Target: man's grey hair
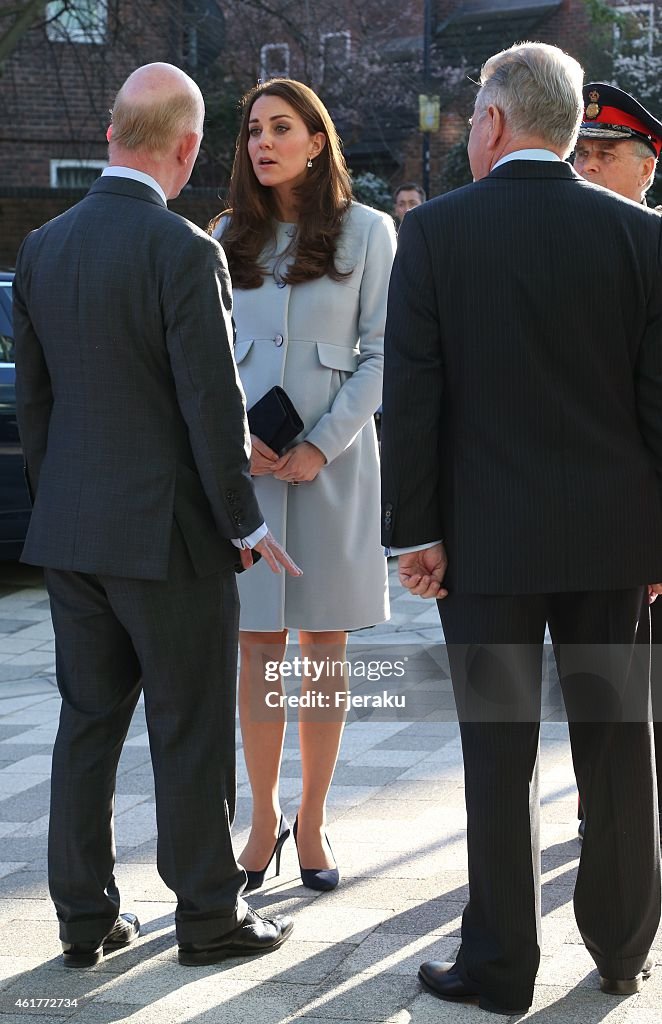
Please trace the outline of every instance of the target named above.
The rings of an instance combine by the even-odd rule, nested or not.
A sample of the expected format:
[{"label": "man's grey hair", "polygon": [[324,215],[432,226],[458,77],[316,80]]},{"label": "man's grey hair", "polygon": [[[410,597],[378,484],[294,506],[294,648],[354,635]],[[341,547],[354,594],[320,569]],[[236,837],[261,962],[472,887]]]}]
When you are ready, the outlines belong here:
[{"label": "man's grey hair", "polygon": [[489,58],[482,68],[480,81],[482,88],[477,97],[476,108],[479,113],[492,104],[501,111],[509,128],[515,136],[536,136],[563,150],[565,157],[573,150],[583,113],[583,68],[576,60],[557,47],[539,42],[526,42],[512,46]]},{"label": "man's grey hair", "polygon": [[646,194],[651,187],[655,178],[657,163],[657,158],[651,148],[643,141],[633,137],[629,142],[634,155],[642,161],[653,157],[655,161],[649,177],[642,187],[642,196]]}]

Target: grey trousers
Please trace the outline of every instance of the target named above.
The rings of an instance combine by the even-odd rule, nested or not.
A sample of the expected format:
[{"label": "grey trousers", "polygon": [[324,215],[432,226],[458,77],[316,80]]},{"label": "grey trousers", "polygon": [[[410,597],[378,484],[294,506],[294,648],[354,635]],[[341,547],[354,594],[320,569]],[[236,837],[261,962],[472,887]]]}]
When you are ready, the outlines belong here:
[{"label": "grey trousers", "polygon": [[202,942],[238,927],[247,910],[240,896],[246,877],[233,856],[230,831],[235,802],[235,721],[238,609],[236,582],[232,570],[197,579],[180,543],[167,581],[144,581],[46,569],[45,573],[55,630],[57,679],[63,702],[53,756],[48,860],[50,889],[60,924],[60,938],[68,942],[98,941],[108,933],[119,912],[119,896],[113,876],[115,857],[113,814],[117,763],[139,695],[143,691],[155,785],[158,834],[157,864],[160,875],[177,896],[176,929],[179,941]]}]

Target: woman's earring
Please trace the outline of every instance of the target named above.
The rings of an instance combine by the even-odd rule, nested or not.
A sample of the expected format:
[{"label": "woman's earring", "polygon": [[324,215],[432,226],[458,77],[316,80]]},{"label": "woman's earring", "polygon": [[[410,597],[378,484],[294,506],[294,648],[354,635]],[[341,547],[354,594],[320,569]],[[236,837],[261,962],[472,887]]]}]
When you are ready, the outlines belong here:
[{"label": "woman's earring", "polygon": [[310,155],[307,162],[307,166],[309,169],[313,167],[312,157]]}]

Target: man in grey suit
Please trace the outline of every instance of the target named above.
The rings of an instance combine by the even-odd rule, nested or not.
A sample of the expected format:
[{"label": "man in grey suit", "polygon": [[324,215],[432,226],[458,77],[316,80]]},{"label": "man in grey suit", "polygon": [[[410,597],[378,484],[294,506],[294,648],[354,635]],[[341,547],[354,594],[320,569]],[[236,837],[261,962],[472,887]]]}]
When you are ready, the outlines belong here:
[{"label": "man in grey suit", "polygon": [[399,575],[410,592],[438,600],[460,721],[465,773],[469,890],[456,963],[424,962],[419,975],[425,988],[440,998],[473,1000],[494,1013],[522,1013],[531,1005],[540,955],[540,853],[537,775],[543,640],[549,623],[567,712],[574,766],[586,813],[586,829],[573,903],[579,931],[600,972],[602,991],[617,994],[637,992],[650,971],[649,951],[660,920],[660,854],[649,711],[648,652],[634,641],[644,588],[662,592],[662,221],[658,216],[581,179],[564,159],[574,148],[583,108],[581,67],[557,47],[522,43],[491,58],[483,69],[468,144],[474,182],[409,212],[402,225],[391,284],[386,332],[382,446],[385,545],[400,549]]},{"label": "man in grey suit", "polygon": [[231,291],[225,260],[219,244],[165,206],[188,182],[201,142],[205,103],[195,83],[171,64],[152,64],[134,71],[118,94],[109,131],[109,166],[78,205],[28,236],[19,251],[15,283],[15,316],[18,420],[34,507],[22,560],[45,567],[56,639],[57,677],[63,705],[53,756],[48,878],[59,921],[65,965],[86,967],[138,937],[136,915],[119,913],[120,898],[114,879],[113,812],[117,764],[138,697],[143,690],[155,782],[159,873],[177,896],[176,924],[180,963],[194,965],[277,948],[292,931],[290,918],[260,919],[240,897],[247,876],[234,859],[230,834],[235,788],[235,693],[238,605],[234,572],[251,565],[254,545],[274,571],[299,572],[264,526],[249,475],[249,441],[243,397],[232,356]]}]

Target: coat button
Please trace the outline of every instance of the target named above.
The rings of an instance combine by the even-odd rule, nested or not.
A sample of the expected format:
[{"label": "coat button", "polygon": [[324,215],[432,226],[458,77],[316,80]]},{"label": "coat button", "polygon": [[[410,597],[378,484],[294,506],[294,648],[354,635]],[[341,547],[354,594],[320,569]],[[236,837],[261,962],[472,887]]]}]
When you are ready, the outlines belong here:
[{"label": "coat button", "polygon": [[282,346],[284,341],[284,338],[282,334],[277,334],[274,338],[273,340],[275,345],[278,347]]}]

